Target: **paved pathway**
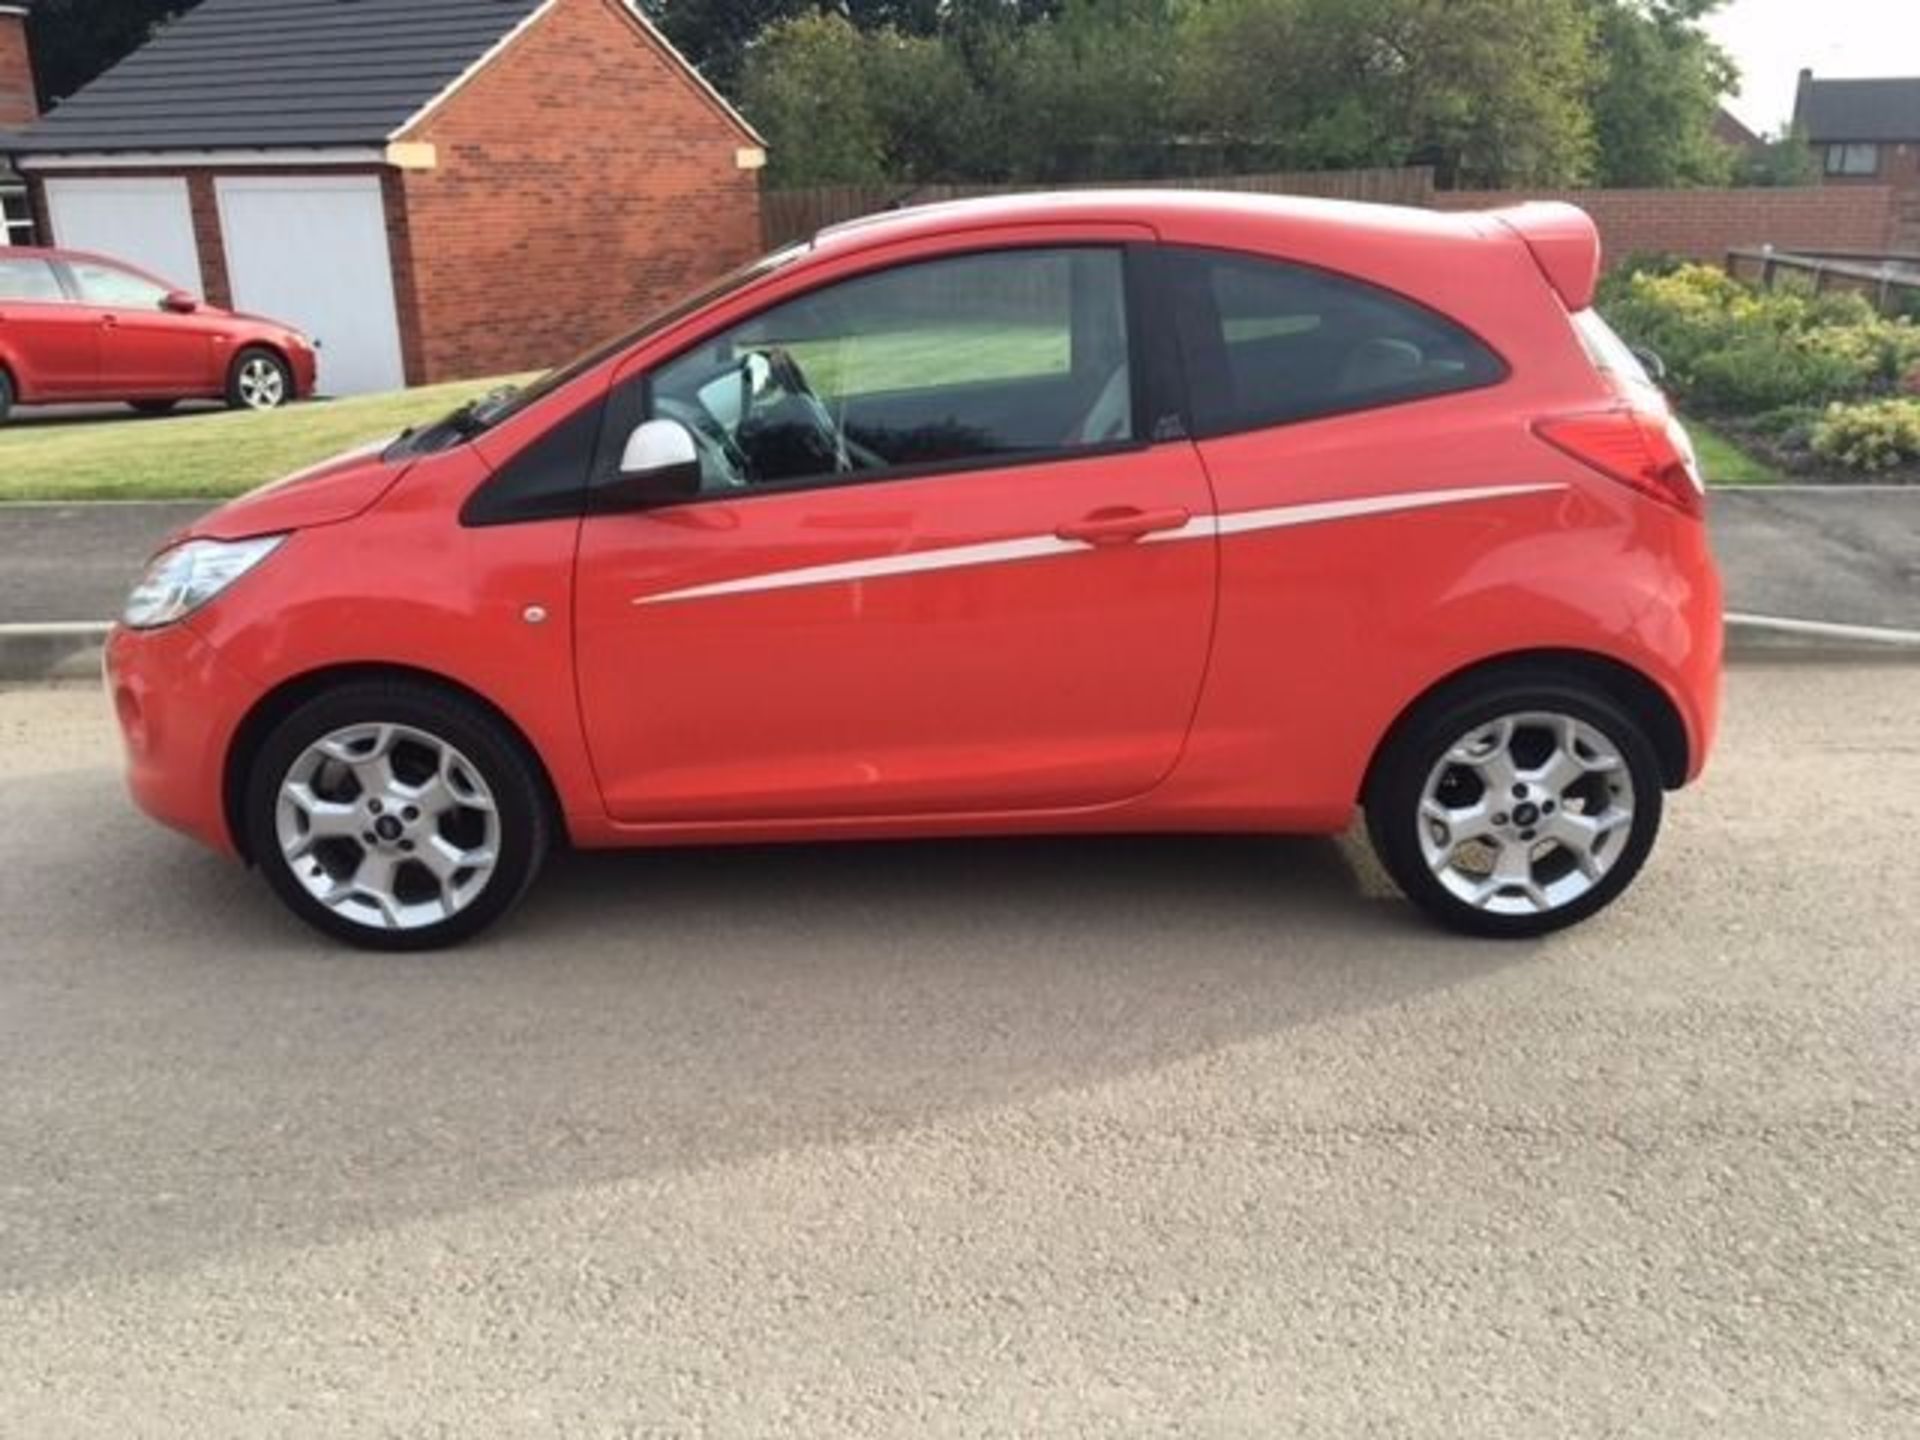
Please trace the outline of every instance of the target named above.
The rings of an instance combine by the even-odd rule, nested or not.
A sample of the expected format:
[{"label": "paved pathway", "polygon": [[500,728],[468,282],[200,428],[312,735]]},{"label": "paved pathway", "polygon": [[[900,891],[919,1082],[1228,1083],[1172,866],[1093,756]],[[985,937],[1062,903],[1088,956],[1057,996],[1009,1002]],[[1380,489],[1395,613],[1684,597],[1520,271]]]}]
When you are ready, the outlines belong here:
[{"label": "paved pathway", "polygon": [[1010,1436],[1647,1436],[1694,1440],[1920,1435],[1920,888],[1904,883],[1920,806],[1920,669],[1792,667],[1732,671],[1722,745],[1704,785],[1670,798],[1666,831],[1637,886],[1608,914],[1539,943],[1473,943],[1421,925],[1349,840],[1087,840],[560,855],[522,910],[472,949],[432,956],[355,955],[304,932],[248,873],[135,816],[124,794],[109,716],[90,689],[0,693],[0,1435],[24,1439],[403,1435]]}]

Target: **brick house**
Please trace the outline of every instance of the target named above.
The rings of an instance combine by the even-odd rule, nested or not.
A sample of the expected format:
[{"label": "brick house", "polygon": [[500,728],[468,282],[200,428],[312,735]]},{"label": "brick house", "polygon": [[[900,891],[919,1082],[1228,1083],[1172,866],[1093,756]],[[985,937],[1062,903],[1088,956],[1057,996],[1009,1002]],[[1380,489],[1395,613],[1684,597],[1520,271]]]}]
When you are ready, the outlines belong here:
[{"label": "brick house", "polygon": [[[760,137],[627,0],[205,0],[142,49],[9,140],[43,242],[118,255],[223,305],[285,318],[322,340],[322,390],[350,393],[549,366],[759,251]],[[20,0],[0,0],[0,18],[26,9]]]},{"label": "brick house", "polygon": [[31,0],[0,0],[0,245],[31,243],[36,237],[26,184],[12,165],[7,151],[13,135],[37,119],[38,109],[25,26]]},{"label": "brick house", "polygon": [[1894,241],[1903,248],[1920,248],[1920,77],[1822,80],[1804,68],[1799,74],[1794,116],[1795,126],[1811,146],[1822,185],[1887,185],[1892,191]]}]

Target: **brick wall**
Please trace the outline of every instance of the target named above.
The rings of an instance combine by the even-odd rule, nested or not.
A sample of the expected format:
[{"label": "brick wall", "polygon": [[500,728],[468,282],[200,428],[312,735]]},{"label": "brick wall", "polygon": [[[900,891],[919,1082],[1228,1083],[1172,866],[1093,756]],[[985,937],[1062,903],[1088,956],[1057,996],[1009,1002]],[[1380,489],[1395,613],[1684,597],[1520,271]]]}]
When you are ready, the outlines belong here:
[{"label": "brick wall", "polygon": [[422,353],[420,379],[432,380],[506,372],[554,364],[759,252],[758,171],[737,169],[736,151],[752,142],[631,18],[618,0],[561,0],[557,7],[402,139],[434,144],[438,166],[401,175]]},{"label": "brick wall", "polygon": [[1528,200],[1564,200],[1585,209],[1598,225],[1608,263],[1638,252],[1669,252],[1718,261],[1729,248],[1770,244],[1778,248],[1878,251],[1887,248],[1894,238],[1897,192],[1885,185],[1853,185],[1842,187],[1513,191],[1437,191],[1430,202],[1437,208],[1453,210],[1492,208]]},{"label": "brick wall", "polygon": [[27,41],[24,15],[0,13],[0,128],[16,128],[34,120],[39,114],[33,72]]}]

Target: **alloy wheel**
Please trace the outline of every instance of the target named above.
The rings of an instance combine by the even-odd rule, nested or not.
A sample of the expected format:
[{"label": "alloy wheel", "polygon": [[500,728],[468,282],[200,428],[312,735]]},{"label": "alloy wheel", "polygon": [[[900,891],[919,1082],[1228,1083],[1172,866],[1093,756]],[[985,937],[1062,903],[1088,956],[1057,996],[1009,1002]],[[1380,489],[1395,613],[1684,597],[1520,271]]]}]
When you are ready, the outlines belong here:
[{"label": "alloy wheel", "polygon": [[314,899],[344,920],[375,930],[415,930],[441,923],[466,908],[485,890],[499,860],[501,830],[498,806],[479,769],[453,745],[422,729],[402,724],[366,723],[337,728],[306,747],[288,769],[279,786],[274,818],[276,838],[290,873]]},{"label": "alloy wheel", "polygon": [[275,361],[262,355],[252,355],[242,361],[236,376],[236,388],[244,406],[258,410],[276,408],[285,402],[287,387],[285,373]]},{"label": "alloy wheel", "polygon": [[1489,915],[1544,915],[1576,902],[1601,883],[1626,852],[1633,829],[1635,796],[1631,770],[1618,746],[1596,726],[1569,714],[1526,710],[1480,723],[1449,746],[1430,770],[1421,793],[1417,818],[1421,854],[1435,879],[1454,897]]}]

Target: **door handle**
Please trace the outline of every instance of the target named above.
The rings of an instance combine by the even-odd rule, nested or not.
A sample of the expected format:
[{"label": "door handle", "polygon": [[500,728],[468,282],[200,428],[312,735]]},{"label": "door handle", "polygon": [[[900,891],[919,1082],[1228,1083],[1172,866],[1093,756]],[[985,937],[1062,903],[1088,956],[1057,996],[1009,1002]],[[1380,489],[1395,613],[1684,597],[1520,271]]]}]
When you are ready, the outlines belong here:
[{"label": "door handle", "polygon": [[117,317],[112,315],[103,315],[100,319],[100,324],[102,328],[110,329],[117,328],[119,323]]},{"label": "door handle", "polygon": [[1139,541],[1149,534],[1178,530],[1190,522],[1191,516],[1187,509],[1175,507],[1147,510],[1125,505],[1097,510],[1079,520],[1065,523],[1057,528],[1056,535],[1063,540],[1097,546],[1108,546]]}]

